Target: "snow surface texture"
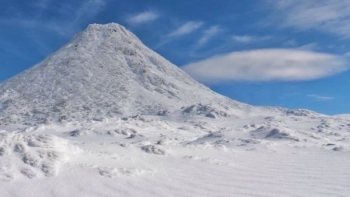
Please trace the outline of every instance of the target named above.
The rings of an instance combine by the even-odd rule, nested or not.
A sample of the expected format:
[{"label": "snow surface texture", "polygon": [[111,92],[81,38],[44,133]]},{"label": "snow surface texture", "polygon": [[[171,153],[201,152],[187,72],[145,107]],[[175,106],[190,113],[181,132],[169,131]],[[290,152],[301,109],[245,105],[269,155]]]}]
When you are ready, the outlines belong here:
[{"label": "snow surface texture", "polygon": [[287,196],[348,196],[350,189],[350,145],[350,128],[349,119],[326,117],[311,118],[307,116],[299,117],[257,113],[255,115],[233,118],[214,119],[209,117],[155,116],[118,117],[97,121],[75,122],[56,124],[44,124],[34,127],[0,129],[0,197],[18,196],[137,196]]},{"label": "snow surface texture", "polygon": [[131,33],[117,24],[91,25],[56,53],[34,67],[0,85],[0,197],[21,196],[72,196],[76,197],[95,196],[252,196],[316,196],[350,196],[350,117],[346,115],[330,117],[305,110],[294,110],[265,107],[255,107],[240,103],[219,95],[195,81],[182,71],[146,47]]}]

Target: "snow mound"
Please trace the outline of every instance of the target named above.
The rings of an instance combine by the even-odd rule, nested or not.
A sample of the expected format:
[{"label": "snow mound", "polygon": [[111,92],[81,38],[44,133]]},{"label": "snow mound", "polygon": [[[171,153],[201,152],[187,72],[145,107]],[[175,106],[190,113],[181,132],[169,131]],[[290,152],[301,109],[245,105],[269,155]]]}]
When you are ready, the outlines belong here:
[{"label": "snow mound", "polygon": [[307,117],[307,116],[311,117],[315,117],[317,115],[321,115],[319,114],[318,114],[312,111],[304,109],[284,109],[286,115],[291,116]]},{"label": "snow mound", "polygon": [[266,125],[268,126],[262,126],[251,132],[252,137],[259,139],[276,140],[291,140],[297,142],[301,140],[293,134],[294,132],[286,128],[285,128],[278,126],[272,126]]},{"label": "snow mound", "polygon": [[217,107],[215,107],[211,105],[207,105],[200,103],[199,104],[195,104],[188,107],[183,107],[182,109],[182,113],[183,115],[192,116],[204,116],[210,118],[214,118],[232,117],[230,116],[228,108],[224,109],[216,106]]},{"label": "snow mound", "polygon": [[150,169],[134,168],[103,168],[99,169],[99,174],[102,176],[109,178],[114,178],[122,176],[126,176],[135,177],[141,176],[145,174],[151,174],[155,173],[154,170]]},{"label": "snow mound", "polygon": [[275,128],[271,130],[265,137],[266,138],[282,139],[295,139],[296,141],[296,138],[292,138],[290,133],[284,130],[279,129]]},{"label": "snow mound", "polygon": [[52,135],[25,133],[7,132],[5,133],[1,133],[0,140],[0,180],[5,181],[11,181],[17,178],[23,178],[23,177],[31,179],[47,176],[56,176],[62,164],[66,163],[71,155],[79,152],[79,148],[72,146],[65,140]]},{"label": "snow mound", "polygon": [[165,155],[167,154],[166,151],[159,147],[154,145],[144,145],[146,146],[142,146],[141,149],[142,150],[147,153],[152,154],[161,155]]}]

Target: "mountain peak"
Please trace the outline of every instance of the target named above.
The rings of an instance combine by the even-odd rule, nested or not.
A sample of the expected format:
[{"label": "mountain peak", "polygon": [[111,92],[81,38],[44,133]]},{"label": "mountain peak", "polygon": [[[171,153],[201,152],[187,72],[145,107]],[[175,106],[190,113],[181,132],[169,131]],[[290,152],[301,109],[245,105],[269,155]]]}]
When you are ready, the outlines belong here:
[{"label": "mountain peak", "polygon": [[132,33],[124,27],[116,23],[111,23],[107,24],[91,24],[83,31],[75,36],[70,43],[75,45],[80,44],[92,44],[97,45],[94,47],[98,47],[101,45],[112,45],[116,46],[117,45],[121,46],[126,44],[137,43],[140,45],[143,45],[139,39]]},{"label": "mountain peak", "polygon": [[89,25],[87,29],[76,35],[70,42],[38,64],[0,85],[0,123],[27,122],[40,122],[50,120],[56,121],[61,120],[83,120],[95,118],[102,118],[107,116],[143,114],[158,114],[159,112],[179,110],[183,107],[201,103],[207,104],[212,103],[227,106],[237,106],[237,103],[213,92],[193,79],[183,71],[144,45],[134,34],[117,24],[112,23],[104,25],[95,24]]},{"label": "mountain peak", "polygon": [[119,30],[124,30],[125,32],[126,28],[122,26],[117,23],[98,24],[94,23],[95,24],[89,24],[86,29],[86,31],[106,31],[111,30],[115,31],[114,30],[118,31]]},{"label": "mountain peak", "polygon": [[81,33],[90,35],[95,33],[97,34],[101,34],[105,36],[115,36],[119,35],[121,37],[130,37],[138,40],[138,38],[132,33],[124,27],[116,23],[110,23],[106,24],[91,24]]}]

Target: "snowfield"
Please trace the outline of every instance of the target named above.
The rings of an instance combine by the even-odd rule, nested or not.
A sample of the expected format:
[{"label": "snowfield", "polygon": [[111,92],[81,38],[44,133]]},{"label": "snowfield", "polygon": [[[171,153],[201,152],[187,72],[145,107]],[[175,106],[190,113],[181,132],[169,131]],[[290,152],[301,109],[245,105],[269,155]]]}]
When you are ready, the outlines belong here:
[{"label": "snowfield", "polygon": [[185,117],[181,114],[177,116],[141,116],[106,119],[98,121],[49,124],[26,128],[14,128],[1,131],[0,152],[0,177],[1,183],[0,196],[163,196],[328,196],[348,196],[350,191],[350,161],[349,156],[350,124],[348,119],[325,117],[318,118],[287,116],[266,116],[262,114],[243,118],[228,118],[214,119],[207,117],[189,116]]},{"label": "snowfield", "polygon": [[220,196],[269,197],[273,196],[318,197],[346,197],[350,195],[350,115],[327,116],[306,110],[296,110],[268,107],[256,107],[234,101],[217,94],[194,80],[181,70],[145,46],[130,32],[118,24],[98,25],[94,24],[73,38],[71,42],[39,64],[0,85],[0,197],[27,196],[39,197],[134,196]]}]

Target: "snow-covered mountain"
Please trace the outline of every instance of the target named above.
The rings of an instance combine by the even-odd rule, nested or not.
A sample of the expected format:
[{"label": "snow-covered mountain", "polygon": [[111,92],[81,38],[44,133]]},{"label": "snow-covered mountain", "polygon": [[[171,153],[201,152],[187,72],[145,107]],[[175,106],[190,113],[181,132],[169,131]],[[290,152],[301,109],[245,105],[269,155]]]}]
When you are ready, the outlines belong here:
[{"label": "snow-covered mountain", "polygon": [[212,104],[226,107],[240,108],[249,106],[228,99],[215,93],[194,80],[183,71],[144,45],[134,34],[117,24],[112,23],[104,25],[93,24],[88,26],[86,30],[78,34],[67,44],[43,61],[0,85],[0,116],[3,122],[43,122],[51,119],[55,121],[66,119],[73,120],[98,118],[118,115],[153,114],[161,114],[178,109],[200,103],[206,105]]}]

